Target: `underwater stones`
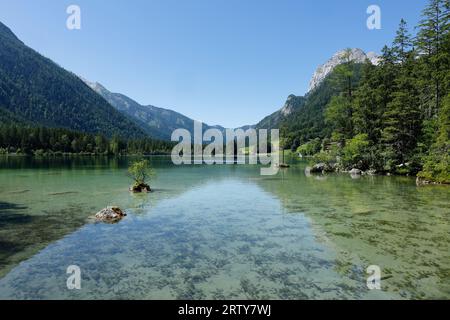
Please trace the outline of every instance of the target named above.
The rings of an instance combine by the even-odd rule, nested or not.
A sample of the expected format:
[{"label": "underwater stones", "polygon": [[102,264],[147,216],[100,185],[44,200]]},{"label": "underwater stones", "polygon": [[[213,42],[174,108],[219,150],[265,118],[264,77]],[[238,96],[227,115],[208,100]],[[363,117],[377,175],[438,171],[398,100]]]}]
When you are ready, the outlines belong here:
[{"label": "underwater stones", "polygon": [[150,186],[148,184],[142,183],[138,183],[140,184],[134,184],[134,185],[130,187],[130,191],[135,193],[150,192],[151,190]]},{"label": "underwater stones", "polygon": [[124,217],[126,216],[126,212],[125,214],[119,207],[114,206],[110,206],[108,207],[103,209],[97,213],[96,213],[95,217],[97,221],[99,221],[109,223],[114,223],[119,221]]}]

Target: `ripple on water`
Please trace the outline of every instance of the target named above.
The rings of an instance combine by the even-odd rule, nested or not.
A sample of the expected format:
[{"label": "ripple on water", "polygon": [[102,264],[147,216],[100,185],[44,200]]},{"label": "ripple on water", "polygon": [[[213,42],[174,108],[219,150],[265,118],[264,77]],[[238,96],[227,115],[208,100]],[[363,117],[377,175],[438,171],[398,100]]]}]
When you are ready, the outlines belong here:
[{"label": "ripple on water", "polygon": [[[282,178],[262,178],[257,175],[257,170],[248,166],[170,167],[163,164],[154,183],[156,192],[142,196],[130,195],[123,186],[128,184],[124,168],[97,168],[93,171],[62,170],[61,174],[39,174],[33,180],[33,171],[28,174],[30,181],[29,192],[9,195],[10,203],[0,204],[0,266],[4,273],[0,283],[0,298],[37,299],[59,298],[110,299],[278,299],[449,298],[449,230],[448,189],[437,189],[433,192],[417,189],[412,180],[381,177],[363,177],[356,181],[345,176],[333,175],[324,180],[304,176],[302,168],[283,171]],[[127,208],[128,217],[116,225],[86,224],[86,218],[111,203]],[[383,273],[382,291],[367,291],[365,269],[372,264],[380,265]],[[66,287],[66,267],[73,264],[79,265],[82,271],[82,291],[69,291]],[[11,190],[21,190],[22,179],[13,180],[13,171],[0,171],[8,182],[0,195]]]}]

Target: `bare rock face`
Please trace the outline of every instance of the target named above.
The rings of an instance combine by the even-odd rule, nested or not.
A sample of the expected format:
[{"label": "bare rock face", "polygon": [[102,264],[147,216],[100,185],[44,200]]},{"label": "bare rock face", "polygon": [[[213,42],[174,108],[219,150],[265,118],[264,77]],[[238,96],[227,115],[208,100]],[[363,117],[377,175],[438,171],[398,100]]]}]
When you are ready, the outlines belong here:
[{"label": "bare rock face", "polygon": [[[311,80],[308,92],[313,90],[333,71],[335,67],[345,62],[344,58],[347,50],[341,50],[336,53],[324,64],[318,67],[313,76]],[[372,52],[366,53],[360,49],[356,48],[354,49],[350,49],[350,59],[356,63],[364,63],[368,59],[372,64],[376,65],[380,62],[380,57],[376,53]]]},{"label": "bare rock face", "polygon": [[126,212],[125,214],[119,207],[114,206],[110,206],[110,207],[105,208],[98,212],[95,216],[96,220],[99,221],[109,223],[114,223],[119,221],[124,217],[126,216]]},{"label": "bare rock face", "polygon": [[287,116],[291,114],[294,110],[295,109],[294,105],[294,101],[296,97],[295,95],[290,95],[287,100],[285,104],[281,110],[280,111],[283,116]]},{"label": "bare rock face", "polygon": [[368,58],[373,65],[378,65],[381,61],[381,57],[376,53],[371,51],[371,52],[366,53],[367,58]]}]

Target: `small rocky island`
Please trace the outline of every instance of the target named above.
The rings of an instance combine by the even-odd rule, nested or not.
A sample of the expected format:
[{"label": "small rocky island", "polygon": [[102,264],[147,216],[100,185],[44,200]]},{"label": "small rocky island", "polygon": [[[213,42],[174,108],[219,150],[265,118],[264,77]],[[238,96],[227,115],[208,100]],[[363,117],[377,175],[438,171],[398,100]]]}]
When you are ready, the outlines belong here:
[{"label": "small rocky island", "polygon": [[109,206],[96,213],[95,218],[96,220],[100,222],[111,223],[115,223],[119,221],[124,218],[127,214],[120,209],[119,207],[115,206]]},{"label": "small rocky island", "polygon": [[151,192],[151,189],[147,181],[149,179],[154,175],[154,171],[152,169],[148,160],[144,159],[145,160],[136,161],[132,163],[128,169],[128,175],[134,180],[134,184],[130,188],[129,190],[134,193]]},{"label": "small rocky island", "polygon": [[144,183],[136,183],[130,187],[130,191],[135,193],[150,192],[151,192],[151,189],[149,185]]}]

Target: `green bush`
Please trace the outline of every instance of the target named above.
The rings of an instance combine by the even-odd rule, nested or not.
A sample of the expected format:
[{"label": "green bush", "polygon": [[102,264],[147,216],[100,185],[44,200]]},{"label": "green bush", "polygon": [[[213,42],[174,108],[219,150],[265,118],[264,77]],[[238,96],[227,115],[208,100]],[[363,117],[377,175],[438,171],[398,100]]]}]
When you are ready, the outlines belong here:
[{"label": "green bush", "polygon": [[439,129],[436,141],[432,146],[428,155],[425,159],[423,170],[418,175],[419,177],[429,181],[450,184],[450,95],[448,95],[444,101],[440,111],[439,120]]},{"label": "green bush", "polygon": [[34,155],[37,156],[43,156],[45,155],[45,151],[41,149],[37,149],[39,150],[34,151]]},{"label": "green bush", "polygon": [[146,184],[148,179],[149,179],[154,175],[154,171],[153,170],[150,166],[150,164],[148,160],[144,159],[144,160],[135,161],[129,166],[128,171],[129,176],[134,180],[136,185],[142,184]]},{"label": "green bush", "polygon": [[317,138],[315,139],[310,141],[302,145],[297,148],[297,153],[299,153],[305,156],[311,156],[321,151],[321,142],[319,138]]},{"label": "green bush", "polygon": [[369,147],[369,142],[367,134],[359,134],[351,139],[346,140],[345,145],[342,150],[341,161],[342,166],[346,169],[356,168],[358,169],[365,170],[369,168],[370,166],[371,151]]},{"label": "green bush", "polygon": [[336,145],[331,145],[330,149],[326,151],[322,151],[318,153],[313,156],[313,160],[316,164],[319,163],[324,163],[330,168],[335,168],[337,163],[339,159],[338,154],[338,146]]}]

